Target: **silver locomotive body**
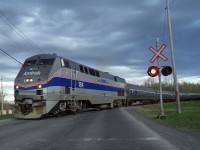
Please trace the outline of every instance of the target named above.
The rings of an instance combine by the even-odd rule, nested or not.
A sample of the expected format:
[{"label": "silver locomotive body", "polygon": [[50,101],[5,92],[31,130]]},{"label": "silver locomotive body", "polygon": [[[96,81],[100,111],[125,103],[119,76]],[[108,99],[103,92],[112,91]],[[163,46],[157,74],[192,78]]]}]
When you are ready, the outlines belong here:
[{"label": "silver locomotive body", "polygon": [[109,73],[103,72],[97,70],[77,63],[63,58],[56,55],[44,54],[31,57],[26,60],[18,75],[15,80],[15,102],[14,113],[16,118],[39,118],[49,114],[57,114],[69,111],[75,112],[82,109],[89,107],[104,108],[111,108],[115,106],[120,106],[125,103],[126,97],[126,85],[125,80],[116,76],[110,75]]}]

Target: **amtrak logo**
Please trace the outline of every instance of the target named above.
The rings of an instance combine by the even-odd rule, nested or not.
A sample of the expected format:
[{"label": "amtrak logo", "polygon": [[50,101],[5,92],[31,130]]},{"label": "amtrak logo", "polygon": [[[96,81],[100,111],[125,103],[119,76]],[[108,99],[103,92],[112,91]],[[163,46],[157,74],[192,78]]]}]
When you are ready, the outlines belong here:
[{"label": "amtrak logo", "polygon": [[35,75],[36,76],[41,75],[41,72],[39,71],[31,71],[29,72],[24,72],[23,76],[31,75]]}]

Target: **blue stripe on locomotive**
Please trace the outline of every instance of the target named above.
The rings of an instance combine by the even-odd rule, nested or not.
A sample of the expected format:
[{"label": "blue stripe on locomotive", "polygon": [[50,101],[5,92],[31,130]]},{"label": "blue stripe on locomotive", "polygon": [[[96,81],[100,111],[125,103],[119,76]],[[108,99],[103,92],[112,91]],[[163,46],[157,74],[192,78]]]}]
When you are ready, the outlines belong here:
[{"label": "blue stripe on locomotive", "polygon": [[[94,83],[78,80],[76,80],[76,86],[74,86],[75,82],[73,79],[72,85],[73,87],[86,89],[97,90],[102,90],[107,91],[116,92],[120,90],[124,90],[124,88],[115,87],[111,86],[105,85]],[[58,77],[54,77],[54,78],[47,83],[48,84],[44,84],[42,85],[43,87],[41,88],[44,88],[52,86],[66,86],[71,87],[71,79],[62,78]],[[37,89],[37,86],[34,86],[26,88],[22,87],[19,87],[19,90],[26,90]],[[79,82],[82,82],[83,84],[83,86],[81,87],[79,86]]]}]

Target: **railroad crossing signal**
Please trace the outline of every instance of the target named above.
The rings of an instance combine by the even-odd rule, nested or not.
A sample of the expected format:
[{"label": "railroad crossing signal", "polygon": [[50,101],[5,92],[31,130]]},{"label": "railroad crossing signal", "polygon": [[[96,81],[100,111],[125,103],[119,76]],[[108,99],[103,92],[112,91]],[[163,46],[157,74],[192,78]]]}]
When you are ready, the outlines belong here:
[{"label": "railroad crossing signal", "polygon": [[163,75],[166,76],[170,75],[172,72],[172,68],[169,66],[164,66],[161,72],[162,72]]},{"label": "railroad crossing signal", "polygon": [[[154,77],[156,77],[159,73],[160,69],[156,66],[151,66],[149,67],[147,72],[149,76]],[[166,76],[170,75],[172,72],[172,68],[169,66],[163,66],[162,71],[161,69],[161,73],[165,76]]]},{"label": "railroad crossing signal", "polygon": [[159,73],[159,68],[156,66],[151,66],[149,67],[147,72],[149,76],[154,77],[158,75]]},{"label": "railroad crossing signal", "polygon": [[167,61],[168,58],[164,56],[161,52],[166,48],[166,45],[164,44],[157,50],[150,46],[149,49],[151,51],[155,54],[154,55],[151,59],[150,62],[152,63],[159,57],[163,59],[165,61]]}]

